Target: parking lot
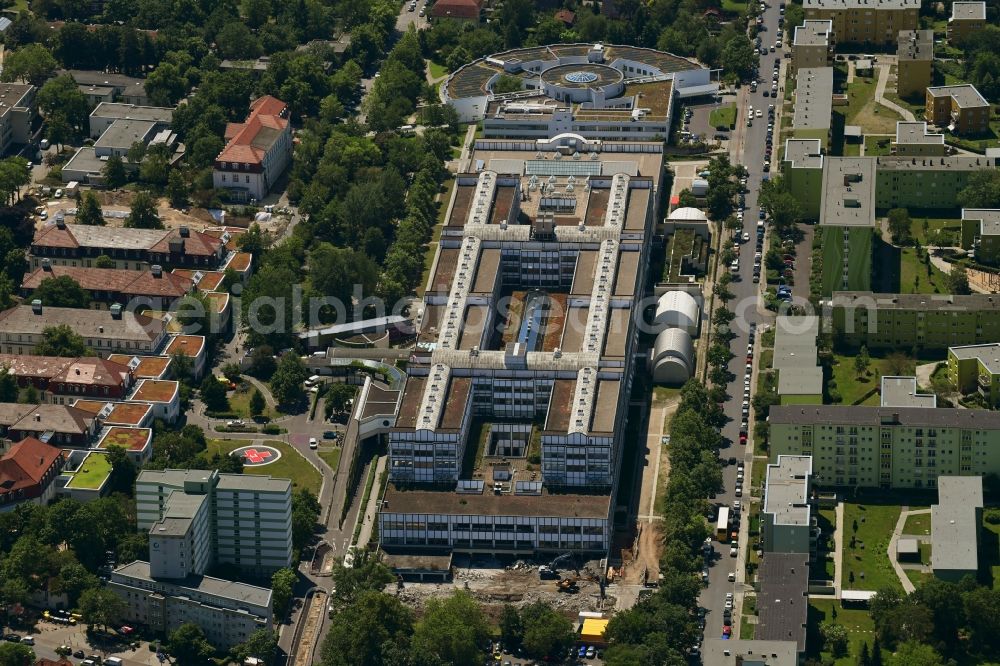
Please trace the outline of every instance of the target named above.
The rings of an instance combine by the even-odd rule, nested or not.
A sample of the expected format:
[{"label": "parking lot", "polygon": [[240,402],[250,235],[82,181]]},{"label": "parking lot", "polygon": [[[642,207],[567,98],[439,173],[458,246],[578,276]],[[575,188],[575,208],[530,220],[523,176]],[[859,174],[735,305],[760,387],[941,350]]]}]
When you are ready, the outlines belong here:
[{"label": "parking lot", "polygon": [[86,658],[98,657],[102,660],[112,656],[120,658],[124,666],[159,666],[162,662],[155,651],[150,649],[150,642],[136,638],[131,643],[135,649],[124,641],[118,640],[102,642],[96,634],[88,638],[86,625],[81,623],[74,625],[56,624],[41,618],[31,626],[18,626],[15,630],[6,632],[5,638],[15,633],[22,640],[29,635],[33,643],[32,648],[38,658],[57,660],[61,657],[56,651],[62,646],[68,647],[72,652],[68,660],[74,664],[81,664]]}]

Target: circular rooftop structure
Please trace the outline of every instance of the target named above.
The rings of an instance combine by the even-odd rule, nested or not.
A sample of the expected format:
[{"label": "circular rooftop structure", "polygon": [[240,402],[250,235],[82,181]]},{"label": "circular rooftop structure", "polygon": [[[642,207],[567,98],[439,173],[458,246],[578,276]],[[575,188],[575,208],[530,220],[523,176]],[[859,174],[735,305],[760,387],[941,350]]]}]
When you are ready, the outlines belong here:
[{"label": "circular rooftop structure", "polygon": [[667,219],[675,221],[707,221],[708,219],[706,214],[702,211],[696,208],[690,207],[682,207],[676,209],[670,213]]},{"label": "circular rooftop structure", "polygon": [[623,95],[626,81],[659,77],[669,78],[678,73],[704,69],[697,61],[653,49],[624,45],[578,43],[549,45],[508,50],[483,57],[467,64],[452,73],[441,89],[442,100],[453,103],[480,98],[475,104],[482,105],[482,98],[493,96],[493,86],[501,75],[521,78],[523,90],[546,94],[558,100],[575,102],[598,101],[602,94],[606,100]]}]

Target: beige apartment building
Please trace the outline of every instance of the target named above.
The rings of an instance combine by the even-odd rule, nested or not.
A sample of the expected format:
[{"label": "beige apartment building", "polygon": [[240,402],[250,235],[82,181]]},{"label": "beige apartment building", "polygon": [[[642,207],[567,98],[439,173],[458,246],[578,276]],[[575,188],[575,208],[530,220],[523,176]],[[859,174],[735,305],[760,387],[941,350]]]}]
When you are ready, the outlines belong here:
[{"label": "beige apartment building", "polygon": [[956,418],[955,410],[945,408],[826,405],[818,406],[773,406],[769,414],[771,463],[777,463],[782,455],[812,455],[815,482],[820,485],[893,488],[935,488],[940,475],[983,475],[1000,472],[1000,413],[982,410],[964,410],[961,418]]},{"label": "beige apartment building", "polygon": [[947,23],[947,36],[950,44],[957,44],[970,34],[982,30],[986,24],[986,4],[983,0],[976,2],[952,2],[952,14]]},{"label": "beige apartment building", "polygon": [[932,71],[934,35],[933,30],[916,30],[899,32],[897,44],[897,93],[900,97],[907,98],[921,95],[932,84]]},{"label": "beige apartment building", "polygon": [[943,134],[928,132],[926,121],[898,121],[897,124],[895,140],[891,143],[890,150],[892,155],[908,157],[945,156],[948,152],[948,148],[945,143]]},{"label": "beige apartment building", "polygon": [[834,38],[839,43],[850,43],[884,45],[890,45],[896,42],[899,31],[916,30],[919,26],[918,16],[920,5],[920,0],[804,0],[803,5],[806,20],[832,20]]},{"label": "beige apartment building", "polygon": [[794,31],[791,48],[793,73],[804,68],[822,68],[830,65],[834,48],[833,35],[833,25],[831,20],[805,20],[801,26],[797,26]]},{"label": "beige apartment building", "polygon": [[990,105],[972,84],[930,87],[926,88],[926,98],[925,117],[928,122],[941,127],[946,127],[955,134],[977,134],[986,132],[989,128]]}]

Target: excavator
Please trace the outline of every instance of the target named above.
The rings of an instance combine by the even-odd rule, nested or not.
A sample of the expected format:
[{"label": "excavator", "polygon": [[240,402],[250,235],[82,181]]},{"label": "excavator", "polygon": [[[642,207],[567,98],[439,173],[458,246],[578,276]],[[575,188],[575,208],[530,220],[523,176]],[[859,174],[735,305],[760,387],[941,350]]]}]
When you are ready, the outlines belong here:
[{"label": "excavator", "polygon": [[564,560],[573,557],[574,553],[570,552],[567,552],[555,558],[547,565],[542,565],[539,569],[539,573],[540,579],[555,579],[559,578],[557,565]]}]

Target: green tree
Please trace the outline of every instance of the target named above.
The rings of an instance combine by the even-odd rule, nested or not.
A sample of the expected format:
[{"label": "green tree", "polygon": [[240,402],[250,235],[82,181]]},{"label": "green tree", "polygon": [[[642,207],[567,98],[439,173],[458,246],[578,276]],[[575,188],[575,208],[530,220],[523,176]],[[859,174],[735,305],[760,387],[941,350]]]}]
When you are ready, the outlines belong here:
[{"label": "green tree", "polygon": [[202,401],[208,411],[215,412],[224,412],[229,410],[229,402],[226,393],[226,389],[213,374],[209,373],[204,378],[199,389],[199,393]]},{"label": "green tree", "polygon": [[824,641],[824,645],[829,649],[835,658],[846,656],[847,652],[849,637],[847,630],[843,625],[830,622],[823,622],[820,627],[820,631]]},{"label": "green tree", "polygon": [[428,601],[424,614],[416,627],[413,638],[414,652],[418,659],[425,658],[433,659],[440,663],[471,664],[482,660],[483,656],[481,647],[489,636],[489,627],[481,608],[467,592],[457,591],[445,599],[432,599]]},{"label": "green tree", "polygon": [[122,493],[131,497],[137,474],[136,466],[123,447],[112,444],[107,447],[107,459],[112,469],[109,478],[109,491]]},{"label": "green tree", "polygon": [[262,660],[265,666],[271,666],[274,662],[274,657],[278,644],[278,631],[261,628],[255,631],[243,642],[233,647],[230,652],[232,659],[239,664],[245,663],[246,659],[252,657]]},{"label": "green tree", "polygon": [[288,611],[293,597],[293,592],[297,577],[295,571],[289,568],[283,568],[276,571],[272,576],[271,580],[272,596],[275,616],[278,618],[284,618]]},{"label": "green tree", "polygon": [[0,666],[26,666],[35,663],[35,653],[28,645],[16,643],[6,642],[0,645]]},{"label": "green tree", "polygon": [[47,80],[37,93],[36,100],[39,108],[46,117],[60,114],[72,128],[77,129],[83,128],[87,124],[89,107],[86,97],[69,74],[65,74]]},{"label": "green tree", "polygon": [[186,93],[188,89],[188,82],[178,66],[174,63],[168,62],[162,62],[147,76],[144,87],[152,103],[162,106],[174,106]]},{"label": "green tree", "polygon": [[508,646],[517,646],[521,645],[524,634],[524,626],[520,612],[516,607],[510,604],[505,604],[502,608],[499,623],[501,641]]},{"label": "green tree", "polygon": [[83,591],[79,600],[79,608],[84,620],[87,624],[102,627],[106,629],[111,626],[117,626],[123,618],[127,608],[125,602],[116,594],[108,588],[97,587]]},{"label": "green tree", "polygon": [[250,354],[250,362],[247,370],[248,374],[267,382],[272,376],[277,368],[277,363],[274,357],[274,351],[269,345],[258,345]]},{"label": "green tree", "polygon": [[959,192],[957,198],[962,207],[969,208],[1000,208],[1000,170],[984,168],[971,174],[964,189]]},{"label": "green tree", "polygon": [[904,208],[893,208],[887,214],[887,224],[894,244],[902,246],[912,244],[912,222],[908,210]]},{"label": "green tree", "polygon": [[13,403],[17,402],[18,395],[19,391],[16,377],[10,370],[9,366],[4,366],[0,372],[0,403]]},{"label": "green tree", "polygon": [[300,551],[306,546],[315,532],[319,516],[321,511],[321,507],[315,495],[307,489],[301,489],[294,492],[292,498],[292,526],[293,548]]},{"label": "green tree", "polygon": [[305,394],[303,383],[308,376],[305,366],[297,354],[287,353],[282,356],[270,381],[272,394],[279,404],[292,405],[301,402]]},{"label": "green tree", "polygon": [[866,346],[863,344],[859,352],[854,358],[854,367],[856,374],[856,376],[860,378],[866,375],[870,365],[870,357]]},{"label": "green tree", "polygon": [[113,189],[119,188],[126,184],[127,180],[127,174],[122,159],[116,155],[112,155],[107,161],[102,169],[102,175],[105,185]]},{"label": "green tree", "polygon": [[51,77],[57,68],[58,64],[49,50],[39,43],[30,43],[6,55],[3,70],[0,78],[5,81],[14,81],[23,80],[37,87],[41,87],[45,81]]},{"label": "green tree", "polygon": [[391,662],[385,659],[386,652],[403,653],[408,649],[414,626],[413,613],[396,598],[375,590],[365,590],[340,610],[335,622],[330,623],[330,629],[321,646],[321,666],[390,666]]},{"label": "green tree", "polygon": [[125,222],[125,226],[131,228],[154,229],[164,229],[163,224],[158,215],[155,203],[152,198],[148,193],[140,191],[134,195],[130,209],[130,214]]},{"label": "green tree", "polygon": [[179,664],[185,664],[198,665],[207,664],[209,659],[215,653],[215,648],[208,642],[203,631],[197,624],[189,622],[180,626],[169,635],[166,647],[168,652],[172,655]]},{"label": "green tree", "polygon": [[85,591],[98,588],[100,584],[100,580],[86,569],[83,565],[75,561],[68,562],[61,567],[53,586],[58,591],[66,594],[71,606],[76,606],[81,596]]},{"label": "green tree", "polygon": [[741,34],[729,40],[721,52],[721,61],[724,72],[732,73],[742,79],[747,78],[758,61],[752,42],[745,36]]},{"label": "green tree", "polygon": [[342,383],[335,383],[330,384],[325,395],[325,402],[326,418],[331,418],[336,414],[342,414],[349,408],[349,402],[357,395],[357,387]]},{"label": "green tree", "polygon": [[892,658],[890,663],[894,666],[939,666],[945,662],[941,655],[930,645],[913,641],[909,641],[900,645]]},{"label": "green tree", "polygon": [[249,412],[252,417],[261,416],[266,408],[266,402],[263,395],[259,389],[255,388],[249,400]]},{"label": "green tree", "polygon": [[167,184],[166,193],[172,207],[179,209],[185,207],[188,203],[188,198],[189,190],[183,176],[178,169],[170,170]]},{"label": "green tree", "polygon": [[953,264],[950,272],[948,276],[948,287],[950,293],[964,295],[971,294],[971,290],[967,274],[965,268],[959,264]]},{"label": "green tree", "polygon": [[32,293],[31,298],[41,300],[43,306],[88,309],[90,304],[90,294],[80,286],[78,282],[68,275],[63,275],[56,277],[46,277]]},{"label": "green tree", "polygon": [[524,625],[523,640],[523,646],[528,654],[540,658],[548,656],[554,657],[563,655],[575,642],[575,635],[572,624],[564,615],[558,612],[547,603],[542,601],[538,601],[525,607],[521,611],[521,619]]},{"label": "green tree", "polygon": [[42,339],[34,350],[35,355],[50,356],[74,357],[90,355],[91,351],[86,345],[84,338],[73,331],[69,325],[62,324],[57,326],[50,326],[43,329],[42,334]]},{"label": "green tree", "polygon": [[521,91],[523,88],[521,77],[506,75],[501,75],[493,85],[493,93],[498,94],[511,93]]},{"label": "green tree", "polygon": [[[105,222],[102,209],[96,196],[92,191],[88,191],[83,194],[77,213],[76,218],[76,224],[98,226],[104,226]],[[98,258],[98,262],[103,257],[110,259],[105,254]]]}]

